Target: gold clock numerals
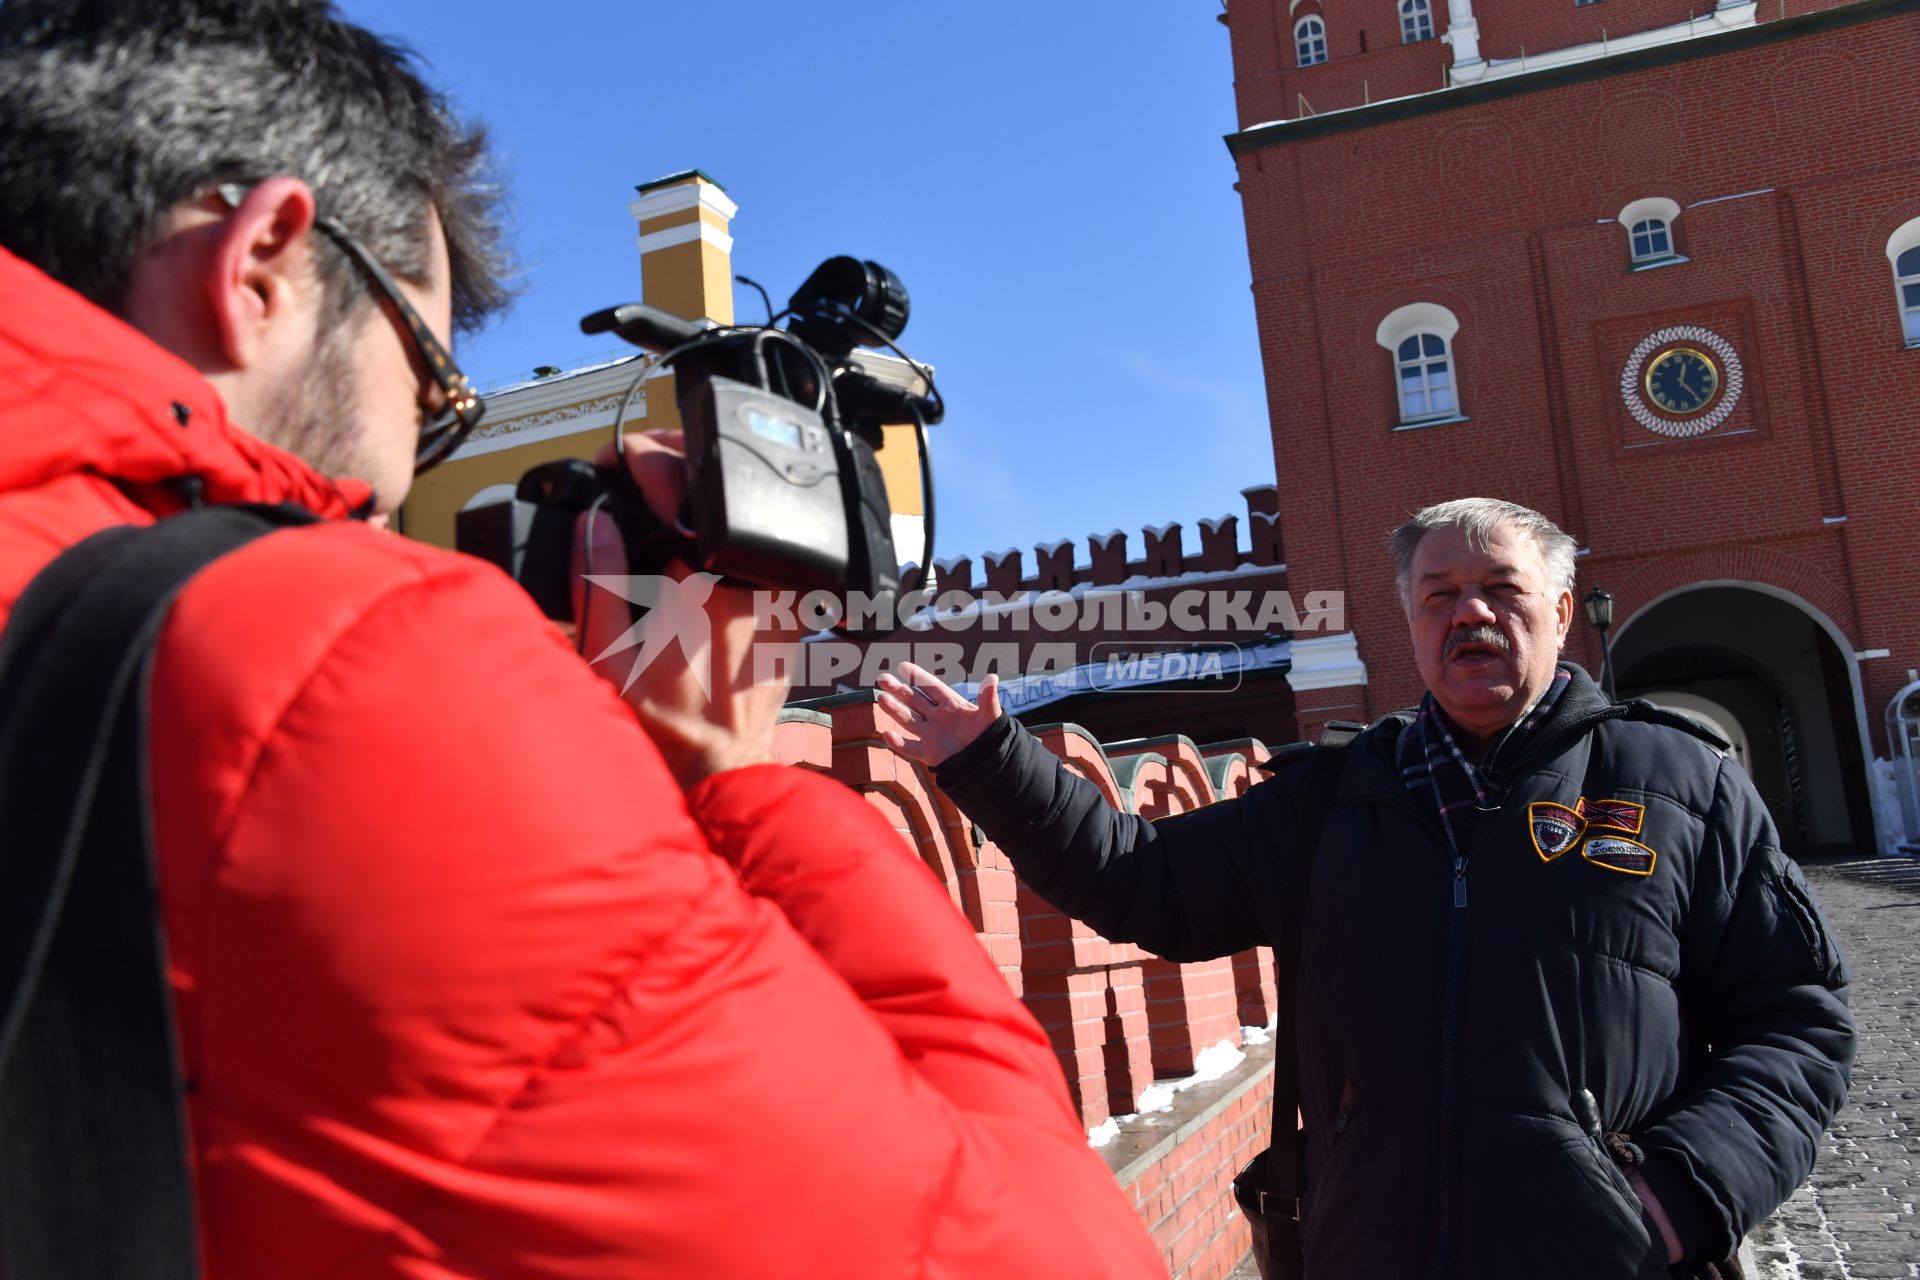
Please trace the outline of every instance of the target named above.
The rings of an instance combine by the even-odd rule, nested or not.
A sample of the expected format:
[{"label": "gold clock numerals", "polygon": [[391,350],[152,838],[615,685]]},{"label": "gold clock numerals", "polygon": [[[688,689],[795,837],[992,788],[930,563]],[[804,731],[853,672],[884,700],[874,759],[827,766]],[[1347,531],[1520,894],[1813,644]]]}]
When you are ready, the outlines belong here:
[{"label": "gold clock numerals", "polygon": [[1673,347],[1649,362],[1644,375],[1643,392],[1648,403],[1670,417],[1688,418],[1705,412],[1712,404],[1719,389],[1721,378],[1717,364],[1707,353],[1688,347]]}]

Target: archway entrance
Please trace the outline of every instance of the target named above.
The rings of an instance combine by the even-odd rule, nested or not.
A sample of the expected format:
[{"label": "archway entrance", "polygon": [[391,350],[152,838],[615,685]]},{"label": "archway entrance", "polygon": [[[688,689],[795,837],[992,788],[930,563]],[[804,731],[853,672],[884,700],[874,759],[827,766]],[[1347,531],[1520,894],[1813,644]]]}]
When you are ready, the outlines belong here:
[{"label": "archway entrance", "polygon": [[1623,626],[1613,650],[1616,692],[1622,698],[1639,697],[1696,717],[1730,740],[1772,815],[1786,851],[1793,856],[1870,852],[1875,847],[1851,659],[1817,618],[1794,602],[1752,587],[1718,584],[1682,590],[1643,609]]}]

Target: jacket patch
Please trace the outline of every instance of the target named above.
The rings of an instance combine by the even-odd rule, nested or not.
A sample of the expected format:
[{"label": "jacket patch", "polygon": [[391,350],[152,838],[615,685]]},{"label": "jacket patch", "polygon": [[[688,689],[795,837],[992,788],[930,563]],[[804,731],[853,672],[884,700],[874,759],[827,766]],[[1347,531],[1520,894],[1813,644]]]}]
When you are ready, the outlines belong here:
[{"label": "jacket patch", "polygon": [[1644,821],[1645,805],[1634,802],[1614,799],[1590,799],[1583,796],[1578,800],[1578,813],[1590,826],[1622,831],[1629,835],[1640,835]]},{"label": "jacket patch", "polygon": [[1528,805],[1529,828],[1534,847],[1542,860],[1550,862],[1567,852],[1579,839],[1586,826],[1586,821],[1578,812],[1564,805],[1548,801],[1536,801]]},{"label": "jacket patch", "polygon": [[1611,835],[1597,835],[1588,839],[1582,851],[1583,858],[1596,865],[1627,874],[1638,876],[1648,876],[1652,874],[1657,858],[1656,852],[1647,846],[1636,841]]}]

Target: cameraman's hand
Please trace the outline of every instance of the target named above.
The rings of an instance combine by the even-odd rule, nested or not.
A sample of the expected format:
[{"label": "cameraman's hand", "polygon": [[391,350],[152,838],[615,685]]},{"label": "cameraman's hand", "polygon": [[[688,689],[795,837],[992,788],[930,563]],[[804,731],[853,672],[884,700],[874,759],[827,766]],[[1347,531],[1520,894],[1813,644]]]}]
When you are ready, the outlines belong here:
[{"label": "cameraman's hand", "polygon": [[[571,575],[581,651],[596,671],[617,686],[684,789],[716,772],[776,760],[772,735],[787,694],[791,655],[763,651],[761,668],[781,673],[765,684],[754,684],[756,646],[792,647],[799,637],[755,632],[751,591],[700,578],[683,562],[673,561],[660,572],[683,584],[683,608],[697,604],[706,613],[709,642],[703,655],[709,687],[704,689],[689,655],[674,641],[633,674],[643,648],[624,641],[632,625],[629,603],[616,593],[586,583],[588,521],[584,514],[576,524]],[[626,462],[650,508],[669,523],[676,519],[687,486],[682,436],[677,432],[650,432],[626,436]],[[624,544],[612,518],[603,512],[591,522],[591,559],[594,576],[622,577],[629,573]],[[615,455],[609,444],[594,461],[611,466]]]},{"label": "cameraman's hand", "polygon": [[930,767],[939,765],[978,738],[1002,714],[997,691],[998,675],[990,673],[981,684],[978,704],[970,702],[935,676],[912,663],[902,663],[900,671],[912,685],[890,674],[881,674],[877,681],[878,703],[893,726],[881,728],[881,735],[894,750]]}]

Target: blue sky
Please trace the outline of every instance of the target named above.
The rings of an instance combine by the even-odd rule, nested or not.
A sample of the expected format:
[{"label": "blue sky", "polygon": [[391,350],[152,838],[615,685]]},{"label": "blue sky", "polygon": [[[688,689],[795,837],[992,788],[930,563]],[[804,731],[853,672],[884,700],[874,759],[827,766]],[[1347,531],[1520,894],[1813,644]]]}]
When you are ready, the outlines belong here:
[{"label": "blue sky", "polygon": [[[1101,6],[985,0],[963,5],[697,0],[559,0],[540,6],[496,0],[345,0],[351,18],[414,47],[463,111],[489,124],[511,193],[513,235],[526,283],[515,311],[460,347],[460,362],[483,384],[584,361],[608,346],[577,331],[580,314],[639,296],[635,227],[625,208],[634,184],[696,166],[714,176],[736,201],[734,269],[762,281],[779,305],[821,259],[844,252],[884,262],[905,280],[914,308],[902,345],[938,367],[949,416],[934,431],[940,558],[1022,546],[1085,535],[1123,527],[1137,556],[1139,526],[1181,520],[1197,547],[1196,519],[1243,510],[1240,488],[1274,479],[1235,170],[1220,137],[1233,127],[1231,62],[1217,0],[1118,0]],[[758,298],[741,290],[738,314],[758,315]]]}]

